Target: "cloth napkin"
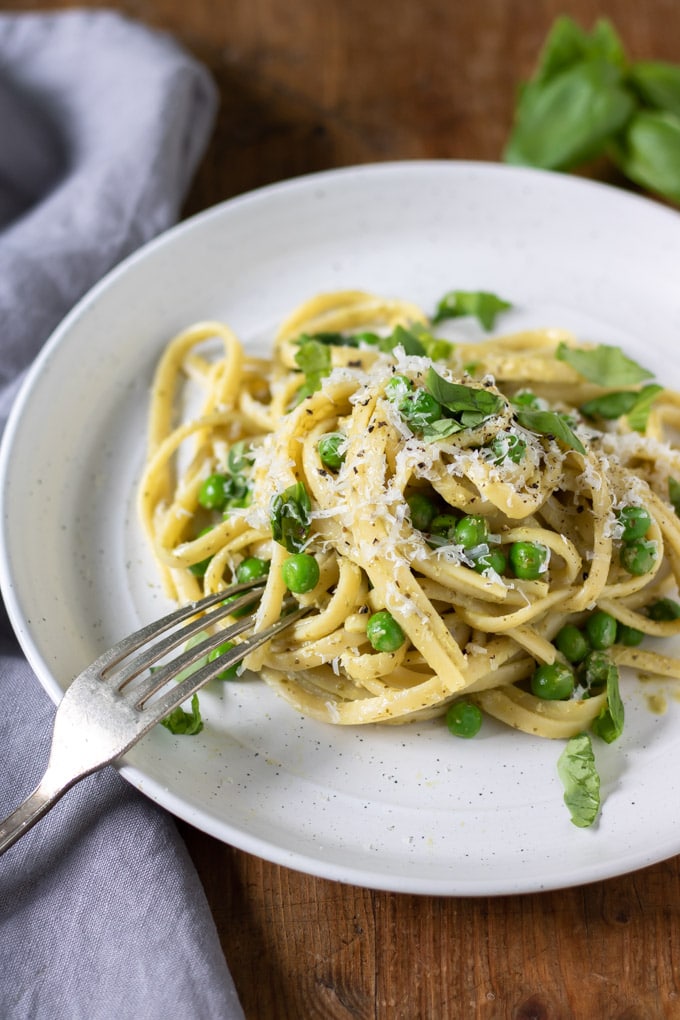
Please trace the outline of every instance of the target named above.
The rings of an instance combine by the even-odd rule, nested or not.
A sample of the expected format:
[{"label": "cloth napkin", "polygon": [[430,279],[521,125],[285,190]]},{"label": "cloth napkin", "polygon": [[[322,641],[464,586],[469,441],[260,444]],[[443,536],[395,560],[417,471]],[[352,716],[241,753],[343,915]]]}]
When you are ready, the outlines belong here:
[{"label": "cloth napkin", "polygon": [[[53,328],[77,299],[120,259],[173,222],[211,130],[216,106],[215,88],[206,70],[169,38],[109,11],[70,10],[56,14],[0,15],[0,428],[25,370]],[[79,784],[30,832],[0,858],[0,1015],[6,1020],[202,1020],[244,1018],[203,890],[173,820],[130,787],[111,767]],[[9,813],[37,784],[46,763],[54,709],[21,654],[3,610],[0,623],[0,817]]]}]

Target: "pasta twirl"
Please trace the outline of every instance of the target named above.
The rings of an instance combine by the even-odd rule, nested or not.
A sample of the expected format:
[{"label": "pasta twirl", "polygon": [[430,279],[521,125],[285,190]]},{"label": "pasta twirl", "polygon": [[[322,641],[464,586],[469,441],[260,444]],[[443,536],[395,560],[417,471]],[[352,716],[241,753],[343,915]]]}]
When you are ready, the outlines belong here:
[{"label": "pasta twirl", "polygon": [[[643,635],[664,638],[680,631],[673,600],[680,576],[680,523],[673,507],[674,479],[680,479],[680,452],[673,442],[680,418],[680,397],[656,385],[616,348],[584,344],[564,331],[544,329],[453,345],[437,337],[427,316],[413,304],[354,291],[322,295],[297,308],[280,327],[270,359],[250,357],[230,330],[220,323],[199,323],[171,341],[160,361],[153,386],[146,467],[139,492],[140,513],[169,595],[187,601],[258,571],[267,580],[257,613],[258,630],[278,617],[289,588],[318,611],[251,656],[247,664],[300,712],[334,724],[397,723],[438,715],[463,697],[512,727],[545,737],[564,738],[583,732],[611,708],[612,691],[596,674],[594,657],[680,679],[680,662],[650,647],[636,647]],[[542,666],[571,674],[573,682],[565,694],[538,691]],[[187,384],[202,393],[199,410],[177,421],[180,398]]]}]

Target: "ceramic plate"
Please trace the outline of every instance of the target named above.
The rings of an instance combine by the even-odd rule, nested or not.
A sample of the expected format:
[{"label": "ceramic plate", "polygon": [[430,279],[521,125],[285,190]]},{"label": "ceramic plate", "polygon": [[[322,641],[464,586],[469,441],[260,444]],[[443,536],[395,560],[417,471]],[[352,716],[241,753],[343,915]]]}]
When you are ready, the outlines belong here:
[{"label": "ceramic plate", "polygon": [[[195,320],[220,317],[231,324],[251,348],[263,349],[280,319],[299,302],[319,291],[357,287],[416,301],[429,311],[448,289],[490,289],[513,301],[514,309],[500,324],[504,332],[526,324],[573,327],[585,339],[619,344],[666,380],[680,388],[680,216],[649,201],[585,180],[489,164],[413,162],[346,169],[293,180],[230,201],[184,223],[140,251],[95,287],[52,336],[26,382],[8,425],[1,453],[2,519],[1,587],[17,634],[37,675],[55,702],[76,673],[110,643],[167,608],[135,519],[133,494],[143,458],[148,388],[154,364],[169,337]],[[120,772],[149,798],[219,839],[265,858],[319,876],[392,891],[457,895],[506,894],[574,885],[630,871],[680,852],[680,769],[680,720],[670,684],[643,685],[631,677],[623,682],[628,718],[623,738],[609,748],[597,742],[604,806],[598,826],[584,832],[570,823],[555,766],[562,745],[517,734],[489,721],[474,741],[452,738],[442,724],[340,729],[301,718],[256,679],[216,687],[200,695],[206,727],[197,737],[174,737],[160,726],[125,759]]]}]

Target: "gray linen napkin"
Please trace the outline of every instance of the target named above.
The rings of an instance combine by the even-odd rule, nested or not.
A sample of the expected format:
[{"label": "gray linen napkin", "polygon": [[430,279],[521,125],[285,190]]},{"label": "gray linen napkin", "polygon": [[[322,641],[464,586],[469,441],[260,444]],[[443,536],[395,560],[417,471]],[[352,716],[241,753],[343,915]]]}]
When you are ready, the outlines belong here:
[{"label": "gray linen napkin", "polygon": [[[135,248],[172,223],[212,127],[216,103],[215,89],[206,71],[170,39],[110,12],[73,10],[57,14],[0,15],[0,429],[25,370],[59,319],[102,274]],[[0,859],[0,1015],[7,1020],[163,1020],[243,1018],[201,884],[171,818],[132,789],[110,768],[78,785],[39,824]],[[45,765],[54,709],[20,653],[3,610],[0,619],[0,814],[4,817],[36,784]]]}]

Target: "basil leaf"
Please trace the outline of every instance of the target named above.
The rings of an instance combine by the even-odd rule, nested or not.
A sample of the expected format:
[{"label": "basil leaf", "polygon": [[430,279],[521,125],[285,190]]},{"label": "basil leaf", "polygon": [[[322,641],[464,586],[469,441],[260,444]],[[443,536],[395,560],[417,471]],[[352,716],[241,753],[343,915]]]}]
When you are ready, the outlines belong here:
[{"label": "basil leaf", "polygon": [[536,71],[533,77],[533,81],[543,83],[547,82],[583,59],[588,50],[588,35],[571,17],[564,15],[558,17],[553,24],[547,36],[540,54]]},{"label": "basil leaf", "polygon": [[623,730],[625,715],[624,706],[620,696],[619,685],[619,674],[616,664],[612,663],[608,666],[606,684],[607,704],[590,726],[593,732],[606,742],[611,743],[619,737]]},{"label": "basil leaf", "polygon": [[301,345],[295,355],[295,362],[305,375],[305,381],[298,392],[298,401],[321,389],[322,379],[330,373],[332,365],[331,355],[330,351],[323,341],[313,337],[303,337],[301,341]]},{"label": "basil leaf", "polygon": [[680,516],[680,482],[669,476],[668,481],[669,502],[670,501],[677,516]]},{"label": "basil leaf", "polygon": [[645,104],[656,109],[663,110],[680,116],[680,66],[660,61],[637,61],[631,67],[628,74],[628,79]]},{"label": "basil leaf", "polygon": [[516,413],[517,421],[524,427],[531,431],[541,434],[552,436],[569,448],[582,454],[586,452],[584,446],[574,433],[563,415],[553,411],[519,409]]},{"label": "basil leaf", "polygon": [[644,380],[653,377],[651,373],[626,356],[619,347],[601,344],[589,349],[571,347],[563,342],[558,345],[556,352],[557,359],[566,362],[588,381],[607,387],[634,385]]},{"label": "basil leaf", "polygon": [[565,748],[558,760],[557,769],[564,788],[564,801],[570,812],[572,822],[579,827],[589,827],[596,820],[600,807],[600,779],[596,766],[590,737],[584,732],[569,739]]},{"label": "basil leaf", "polygon": [[270,509],[270,523],[274,540],[286,548],[289,553],[299,553],[303,548],[308,535],[311,518],[311,502],[303,482],[297,482],[272,498]]},{"label": "basil leaf", "polygon": [[503,156],[505,162],[561,170],[570,169],[599,154],[614,135],[623,129],[635,110],[634,99],[624,84],[621,70],[609,61],[601,59],[580,61],[546,81],[539,80],[528,83],[522,92],[516,109],[514,126]]},{"label": "basil leaf", "polygon": [[680,202],[680,116],[672,113],[656,111],[640,110],[630,122],[620,143],[614,151],[614,159],[626,175],[638,184],[676,202]]},{"label": "basil leaf", "polygon": [[194,735],[200,732],[203,728],[203,723],[200,712],[198,695],[194,694],[191,699],[191,711],[187,712],[180,706],[174,709],[165,719],[161,720],[162,725],[166,727],[170,732],[176,735]]},{"label": "basil leaf", "polygon": [[379,345],[380,349],[386,352],[392,351],[395,347],[399,346],[403,347],[406,355],[425,356],[426,352],[425,346],[414,332],[407,329],[401,325],[397,325],[390,336],[382,340]]},{"label": "basil leaf", "polygon": [[451,382],[441,377],[434,369],[429,368],[426,379],[426,390],[449,411],[458,417],[463,412],[475,412],[481,415],[483,419],[499,412],[504,408],[504,402],[502,398],[482,387],[471,387],[461,384]]},{"label": "basil leaf", "polygon": [[658,394],[663,391],[663,387],[657,384],[649,384],[638,391],[630,390],[609,392],[584,403],[580,408],[581,413],[590,418],[599,417],[612,420],[627,414],[630,427],[636,431],[645,432],[652,404]]},{"label": "basil leaf", "polygon": [[627,413],[634,407],[637,397],[636,391],[614,391],[592,399],[581,405],[580,410],[583,415],[590,418],[601,417],[610,420],[616,419]]},{"label": "basil leaf", "polygon": [[443,418],[426,425],[422,428],[422,438],[426,441],[434,441],[446,438],[458,432],[462,431],[465,426],[454,418]]},{"label": "basil leaf", "polygon": [[456,290],[447,292],[439,302],[433,317],[432,322],[437,323],[449,318],[461,317],[470,315],[476,317],[485,330],[491,330],[499,313],[512,307],[509,302],[490,292],[484,291],[468,291]]},{"label": "basil leaf", "polygon": [[639,391],[635,403],[627,415],[630,428],[641,433],[645,432],[652,405],[657,396],[663,391],[663,387],[658,384],[648,384]]}]

